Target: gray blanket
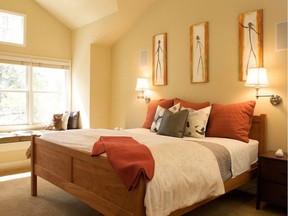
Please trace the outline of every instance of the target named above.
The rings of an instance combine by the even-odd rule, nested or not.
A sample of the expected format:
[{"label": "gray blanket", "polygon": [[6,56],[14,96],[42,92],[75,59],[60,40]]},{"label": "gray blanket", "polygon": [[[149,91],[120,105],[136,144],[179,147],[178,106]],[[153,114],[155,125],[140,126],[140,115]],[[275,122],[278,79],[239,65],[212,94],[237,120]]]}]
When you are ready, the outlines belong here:
[{"label": "gray blanket", "polygon": [[196,142],[206,147],[213,152],[217,160],[221,175],[223,182],[227,181],[227,180],[231,179],[232,175],[231,166],[231,156],[229,152],[225,147],[215,143],[205,142],[200,142],[198,141]]}]

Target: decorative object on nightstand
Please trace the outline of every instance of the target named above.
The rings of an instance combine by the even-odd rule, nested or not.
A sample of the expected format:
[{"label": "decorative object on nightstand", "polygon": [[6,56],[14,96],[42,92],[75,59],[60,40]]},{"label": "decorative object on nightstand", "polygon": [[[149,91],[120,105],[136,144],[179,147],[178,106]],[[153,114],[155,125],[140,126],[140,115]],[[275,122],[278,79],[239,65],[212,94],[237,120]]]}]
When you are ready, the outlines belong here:
[{"label": "decorative object on nightstand", "polygon": [[287,154],[284,152],[282,157],[278,157],[275,155],[276,151],[269,151],[259,155],[259,165],[257,185],[257,194],[256,209],[260,209],[260,201],[264,201],[273,204],[287,208]]},{"label": "decorative object on nightstand", "polygon": [[282,149],[278,149],[275,153],[275,156],[278,157],[283,157],[284,155],[283,150]]}]

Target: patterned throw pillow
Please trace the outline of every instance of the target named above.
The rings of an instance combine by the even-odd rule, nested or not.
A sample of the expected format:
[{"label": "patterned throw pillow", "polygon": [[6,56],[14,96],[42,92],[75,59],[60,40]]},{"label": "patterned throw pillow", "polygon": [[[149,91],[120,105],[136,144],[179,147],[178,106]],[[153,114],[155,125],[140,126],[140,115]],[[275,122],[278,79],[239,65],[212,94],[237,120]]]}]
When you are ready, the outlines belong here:
[{"label": "patterned throw pillow", "polygon": [[172,99],[160,99],[158,100],[153,100],[148,103],[147,110],[146,118],[142,126],[144,128],[151,129],[151,124],[152,126],[153,121],[158,105],[162,107],[163,108],[167,109],[173,106],[174,102],[174,100]]},{"label": "patterned throw pillow", "polygon": [[[151,129],[149,129],[153,132],[158,132],[159,128],[160,127],[163,116],[165,109],[158,105],[158,107],[157,107],[153,122],[152,121]],[[178,112],[180,109],[180,103],[177,104],[168,109],[170,111],[174,113]]]},{"label": "patterned throw pillow", "polygon": [[[201,138],[205,137],[206,127],[209,117],[211,109],[211,105],[207,107],[199,110],[195,110],[188,108],[189,112],[189,115],[187,119],[185,132],[185,136],[188,136],[197,138]],[[181,110],[182,110],[187,108],[181,108]]]}]

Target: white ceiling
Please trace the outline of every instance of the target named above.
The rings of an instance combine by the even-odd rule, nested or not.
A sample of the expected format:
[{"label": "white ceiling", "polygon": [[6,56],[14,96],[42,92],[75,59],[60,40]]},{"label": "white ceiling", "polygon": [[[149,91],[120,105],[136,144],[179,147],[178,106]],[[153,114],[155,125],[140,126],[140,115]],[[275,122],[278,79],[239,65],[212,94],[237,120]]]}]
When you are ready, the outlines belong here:
[{"label": "white ceiling", "polygon": [[[133,13],[133,5],[138,8],[142,6],[142,4],[145,9],[146,7],[156,0],[124,0],[126,1],[120,0],[33,0],[45,9],[51,14],[68,27],[73,30],[94,22],[102,18],[106,17],[115,13],[119,12],[119,7],[118,3],[120,2],[122,3],[120,6],[122,7],[123,1],[126,8],[122,8],[120,9],[129,10]],[[137,1],[137,7],[136,3]]]},{"label": "white ceiling", "polygon": [[117,0],[33,0],[44,8],[50,13],[67,26],[72,29],[76,29],[83,26],[98,20],[106,16],[108,16],[118,11],[118,7]]}]

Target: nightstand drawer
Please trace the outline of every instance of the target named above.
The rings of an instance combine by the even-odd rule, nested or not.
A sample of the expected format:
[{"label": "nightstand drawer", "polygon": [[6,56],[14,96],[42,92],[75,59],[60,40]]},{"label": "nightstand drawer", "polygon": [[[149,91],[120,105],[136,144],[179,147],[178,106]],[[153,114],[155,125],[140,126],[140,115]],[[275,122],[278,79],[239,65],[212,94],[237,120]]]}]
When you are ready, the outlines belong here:
[{"label": "nightstand drawer", "polygon": [[261,200],[274,204],[281,206],[286,207],[287,203],[287,186],[272,183],[270,182],[265,181],[261,182]]},{"label": "nightstand drawer", "polygon": [[267,158],[262,158],[261,161],[261,178],[275,183],[284,184],[282,185],[287,184],[287,162],[285,161],[275,160]]},{"label": "nightstand drawer", "polygon": [[258,173],[257,188],[257,192],[256,209],[260,209],[260,200],[270,203],[284,207],[287,207],[287,155],[285,152],[283,157],[275,157],[275,151],[269,151],[262,153],[259,157],[259,166]]}]

